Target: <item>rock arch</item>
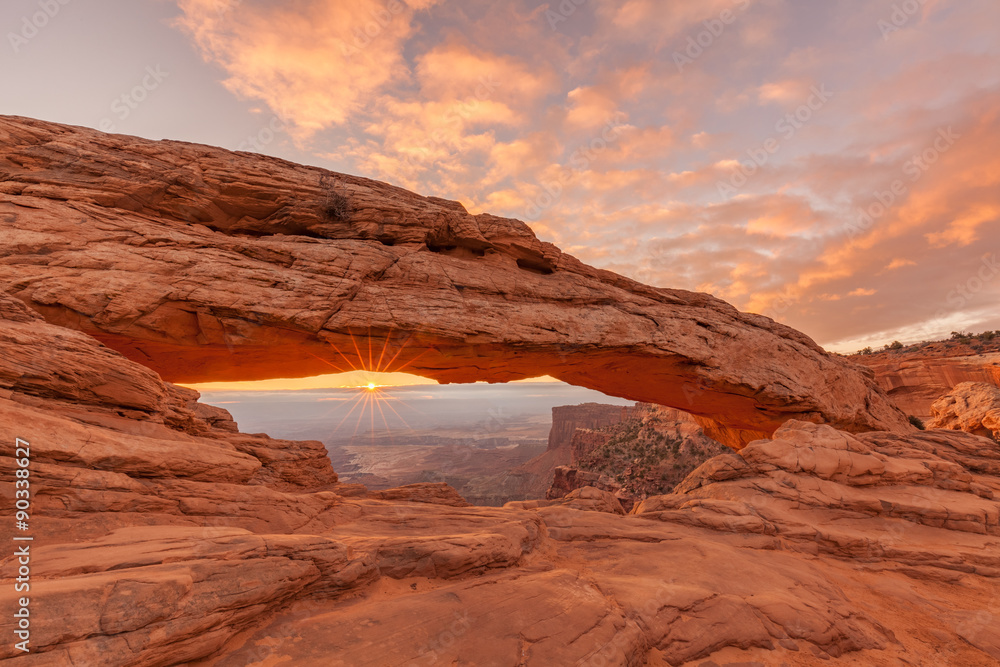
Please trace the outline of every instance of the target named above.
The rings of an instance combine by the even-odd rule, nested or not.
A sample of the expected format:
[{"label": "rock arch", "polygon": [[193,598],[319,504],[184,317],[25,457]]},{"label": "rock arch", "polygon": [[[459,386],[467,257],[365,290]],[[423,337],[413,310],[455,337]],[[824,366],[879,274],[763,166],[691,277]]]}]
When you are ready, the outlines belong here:
[{"label": "rock arch", "polygon": [[[734,447],[771,433],[789,418],[826,423],[851,431],[910,429],[904,416],[875,384],[871,372],[823,350],[804,334],[759,315],[744,313],[709,295],[648,286],[584,264],[537,238],[523,222],[485,214],[471,215],[458,203],[419,195],[385,184],[268,157],[179,142],[151,141],[14,117],[0,117],[0,216],[5,232],[0,241],[0,285],[54,323],[80,329],[174,382],[298,377],[363,367],[413,372],[445,382],[506,381],[544,374],[621,397],[675,407],[700,416],[715,436]],[[332,216],[324,206],[332,189],[347,199],[348,209]]]}]

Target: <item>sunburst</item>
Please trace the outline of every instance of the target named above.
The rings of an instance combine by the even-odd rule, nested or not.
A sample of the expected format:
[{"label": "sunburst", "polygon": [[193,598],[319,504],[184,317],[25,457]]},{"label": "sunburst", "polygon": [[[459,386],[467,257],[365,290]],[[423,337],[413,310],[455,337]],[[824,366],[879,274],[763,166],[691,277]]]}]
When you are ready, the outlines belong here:
[{"label": "sunburst", "polygon": [[[401,372],[411,366],[426,350],[401,364],[400,358],[413,335],[408,335],[394,342],[392,329],[386,334],[380,350],[373,349],[373,339],[369,328],[367,339],[367,356],[353,333],[348,333],[350,344],[347,355],[331,343],[330,348],[337,356],[337,363],[309,352],[310,355],[328,365],[338,372],[386,373]],[[337,434],[351,418],[355,418],[352,439],[356,436],[362,424],[367,423],[374,443],[376,422],[380,421],[391,436],[392,429],[387,416],[387,410],[409,429],[409,424],[393,406],[393,402],[406,406],[402,400],[386,391],[387,385],[378,384],[372,377],[365,382],[352,388],[358,392],[348,405],[348,411],[332,431]],[[361,367],[348,356],[352,350]],[[390,349],[390,344],[399,348],[394,351]]]}]

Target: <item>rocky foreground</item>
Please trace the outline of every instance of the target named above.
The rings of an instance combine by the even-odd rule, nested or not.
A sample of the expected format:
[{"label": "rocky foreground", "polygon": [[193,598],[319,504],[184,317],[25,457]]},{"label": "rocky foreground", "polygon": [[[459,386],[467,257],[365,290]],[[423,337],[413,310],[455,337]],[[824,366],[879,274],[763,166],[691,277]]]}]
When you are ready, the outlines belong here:
[{"label": "rocky foreground", "polygon": [[[356,209],[344,222],[321,222],[322,170],[176,142],[149,142],[21,119],[0,118],[0,416],[3,516],[13,522],[17,468],[30,470],[29,564],[18,563],[11,541],[0,555],[0,657],[18,665],[792,665],[997,665],[1000,660],[1000,450],[995,440],[956,430],[916,431],[863,369],[823,352],[803,335],[703,295],[650,288],[586,267],[539,243],[521,223],[479,215],[360,178],[343,181]],[[697,409],[735,449],[699,466],[669,494],[648,497],[626,514],[611,493],[587,486],[541,506],[471,507],[446,485],[418,485],[374,492],[338,481],[321,444],[242,434],[226,413],[162,378],[203,368],[258,374],[329,369],[294,350],[328,354],[357,339],[356,363],[390,339],[389,330],[415,332],[411,369],[442,378],[506,379],[537,370],[630,397]],[[30,597],[30,654],[15,648],[13,609]],[[12,459],[15,437],[31,442],[28,467]],[[15,591],[18,576],[30,578],[30,592]]]},{"label": "rocky foreground", "polygon": [[[828,426],[790,420],[770,438],[707,461],[670,494],[645,499],[627,516],[612,494],[588,487],[539,509],[469,507],[445,485],[422,485],[375,493],[339,483],[319,443],[282,441],[239,433],[224,411],[199,404],[194,393],[160,381],[155,374],[81,334],[46,323],[14,298],[0,300],[0,431],[31,442],[31,654],[19,654],[5,641],[0,656],[26,665],[437,665],[929,664],[995,665],[1000,654],[1000,448],[995,441],[958,431],[848,434]],[[3,609],[14,609],[15,559],[1,563]],[[13,483],[4,476],[4,513],[12,516]],[[0,633],[11,638],[14,618],[5,612]]]}]

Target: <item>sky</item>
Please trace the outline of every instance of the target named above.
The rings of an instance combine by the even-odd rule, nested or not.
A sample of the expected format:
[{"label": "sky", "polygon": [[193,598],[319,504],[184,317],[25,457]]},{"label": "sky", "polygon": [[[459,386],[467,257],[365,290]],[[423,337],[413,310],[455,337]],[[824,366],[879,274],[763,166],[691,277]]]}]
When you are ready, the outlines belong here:
[{"label": "sky", "polygon": [[[342,388],[393,387],[419,385],[437,385],[438,381],[404,372],[375,372],[364,370],[351,371],[300,378],[277,378],[266,380],[211,382],[183,385],[194,388],[202,392],[219,392],[240,391],[257,392],[291,391],[333,388]],[[552,383],[558,381],[548,375],[514,381],[510,384],[533,383]],[[475,384],[489,384],[480,382]]]},{"label": "sky", "polygon": [[2,112],[158,139],[169,138],[253,151],[398,184],[422,194],[459,200],[470,210],[524,219],[538,236],[589,263],[658,286],[703,291],[798,328],[832,351],[937,338],[956,330],[1000,329],[1000,4],[994,0],[567,0],[540,3],[527,0],[134,0],[6,0],[0,8]]},{"label": "sky", "polygon": [[[525,436],[544,439],[548,434],[553,407],[591,402],[618,405],[633,405],[631,401],[605,395],[596,391],[559,382],[524,385],[515,383],[477,386],[472,392],[464,385],[394,387],[373,392],[362,389],[336,389],[324,388],[294,391],[281,387],[276,391],[261,390],[249,391],[234,390],[214,391],[203,394],[203,400],[229,411],[244,433],[266,432],[273,437],[293,439],[316,439],[332,444],[359,436],[363,445],[364,438],[373,434],[401,435],[405,433],[482,438]],[[396,444],[408,444],[403,439]]]}]

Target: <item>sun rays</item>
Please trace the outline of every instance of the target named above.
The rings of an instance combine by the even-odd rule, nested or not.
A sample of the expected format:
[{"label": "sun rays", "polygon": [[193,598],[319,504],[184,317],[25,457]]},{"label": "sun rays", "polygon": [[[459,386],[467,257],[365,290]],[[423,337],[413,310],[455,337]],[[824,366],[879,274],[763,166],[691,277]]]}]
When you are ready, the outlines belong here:
[{"label": "sun rays", "polygon": [[[333,368],[337,373],[360,372],[368,372],[381,374],[403,372],[428,351],[423,351],[404,362],[400,358],[413,336],[411,332],[397,337],[391,329],[386,333],[380,349],[376,352],[373,345],[374,339],[370,328],[365,338],[368,345],[359,345],[354,333],[347,332],[350,344],[347,350],[349,355],[352,349],[357,362],[350,358],[334,344],[330,342],[329,347],[336,355],[333,360],[322,357],[310,351],[309,355]],[[362,350],[367,346],[367,354]]]},{"label": "sun rays", "polygon": [[[427,351],[422,351],[404,362],[401,358],[412,338],[412,333],[394,337],[392,329],[384,335],[380,349],[376,349],[375,340],[370,329],[360,345],[353,332],[348,332],[349,345],[345,346],[346,353],[331,343],[329,348],[336,356],[328,360],[310,351],[310,355],[341,373],[359,373],[382,374],[403,372]],[[387,415],[394,416],[409,430],[409,425],[392,404],[407,405],[385,389],[391,385],[379,384],[374,377],[353,387],[357,394],[346,406],[347,411],[330,434],[342,434],[353,425],[352,438],[356,437],[363,424],[368,426],[373,441],[379,423],[391,434],[390,420]]]}]

